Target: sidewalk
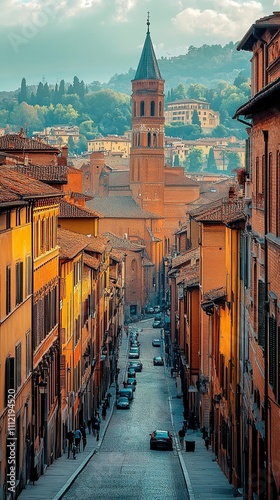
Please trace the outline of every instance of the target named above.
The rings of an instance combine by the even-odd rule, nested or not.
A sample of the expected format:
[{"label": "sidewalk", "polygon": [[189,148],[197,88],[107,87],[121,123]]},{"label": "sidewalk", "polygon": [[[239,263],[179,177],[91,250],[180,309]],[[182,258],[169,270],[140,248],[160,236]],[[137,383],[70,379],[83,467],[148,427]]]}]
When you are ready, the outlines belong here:
[{"label": "sidewalk", "polygon": [[[80,472],[81,472],[100,447],[107,428],[111,418],[115,402],[115,384],[111,384],[110,391],[112,397],[110,407],[107,411],[107,415],[105,420],[101,419],[99,441],[96,441],[96,437],[86,431],[87,443],[85,451],[78,452],[74,461],[71,455],[68,460],[66,451],[60,458],[56,459],[53,464],[48,467],[44,475],[40,476],[39,480],[33,485],[32,483],[26,486],[19,496],[20,500],[58,500],[62,498]],[[101,407],[100,414],[101,416]]]},{"label": "sidewalk", "polygon": [[[177,434],[182,427],[183,421],[183,408],[182,399],[177,397],[177,390],[175,380],[166,372],[166,379],[169,391],[169,400],[175,437],[176,449],[178,449],[179,458],[189,493],[190,500],[200,499],[209,500],[226,500],[234,497],[234,488],[229,483],[226,477],[221,470],[216,460],[215,454],[211,450],[211,448],[207,451],[200,431],[196,431],[188,430],[182,444]],[[195,452],[185,452],[185,440],[195,441]]]}]

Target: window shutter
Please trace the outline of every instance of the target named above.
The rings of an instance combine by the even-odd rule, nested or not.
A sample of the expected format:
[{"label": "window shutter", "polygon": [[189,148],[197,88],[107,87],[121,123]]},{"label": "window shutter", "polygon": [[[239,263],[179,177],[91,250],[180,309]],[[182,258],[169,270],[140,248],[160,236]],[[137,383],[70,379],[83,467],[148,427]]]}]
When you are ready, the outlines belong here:
[{"label": "window shutter", "polygon": [[16,388],[17,390],[19,386],[20,388],[21,382],[21,343],[20,343],[16,345],[15,354],[16,352]]},{"label": "window shutter", "polygon": [[9,389],[15,389],[14,382],[15,382],[14,377],[14,357],[7,357],[6,360],[5,387],[5,403],[7,406],[8,398],[8,393]]},{"label": "window shutter", "polygon": [[266,322],[265,315],[265,284],[262,280],[258,280],[258,342],[260,346],[264,349],[265,349],[265,320]]},{"label": "window shutter", "polygon": [[269,382],[271,386],[274,393],[275,393],[276,389],[276,321],[274,317],[270,317],[269,320]]}]

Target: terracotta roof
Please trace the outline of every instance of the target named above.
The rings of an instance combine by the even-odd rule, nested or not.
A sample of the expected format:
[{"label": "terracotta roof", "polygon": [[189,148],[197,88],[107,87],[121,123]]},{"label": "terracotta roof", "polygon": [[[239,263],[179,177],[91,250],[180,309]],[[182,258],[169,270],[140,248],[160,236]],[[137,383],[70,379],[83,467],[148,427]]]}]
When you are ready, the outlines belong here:
[{"label": "terracotta roof", "polygon": [[129,250],[136,252],[138,252],[142,251],[145,247],[144,245],[141,245],[130,240],[126,238],[121,238],[116,235],[112,233],[108,232],[109,233],[104,233],[104,236],[107,237],[111,244],[114,249],[118,249]]},{"label": "terracotta roof", "polygon": [[94,270],[98,270],[100,263],[98,259],[97,258],[86,253],[84,253],[83,260],[84,264],[88,266],[89,267],[93,268]]},{"label": "terracotta roof", "polygon": [[195,264],[197,265],[187,266],[188,267],[182,269],[180,273],[176,276],[176,284],[183,283],[188,287],[188,286],[199,285],[199,265]]},{"label": "terracotta roof", "polygon": [[94,196],[93,199],[87,202],[87,207],[93,210],[102,214],[104,218],[120,218],[143,219],[160,219],[161,217],[144,210],[134,201],[132,197],[128,196]]},{"label": "terracotta roof", "polygon": [[199,258],[199,248],[195,248],[184,252],[177,256],[172,258],[172,269],[179,267],[188,262],[193,262],[198,260]]},{"label": "terracotta roof", "polygon": [[130,188],[130,175],[129,170],[123,171],[119,171],[115,170],[110,173],[109,178],[109,184],[110,188],[113,187],[124,187]]},{"label": "terracotta roof", "polygon": [[110,252],[111,248],[108,244],[108,238],[101,236],[96,236],[86,235],[81,233],[68,230],[60,228],[60,230],[68,233],[68,237],[73,239],[77,242],[78,246],[82,247],[87,253],[92,252],[101,254],[107,250]]},{"label": "terracotta roof", "polygon": [[146,256],[144,256],[142,263],[143,267],[154,267],[155,264]]},{"label": "terracotta roof", "polygon": [[48,185],[35,179],[27,177],[27,176],[14,170],[13,166],[11,167],[0,166],[0,190],[7,202],[7,197],[4,193],[5,190],[10,193],[11,199],[15,199],[16,196],[19,200],[27,200],[36,198],[53,197],[62,197],[63,195],[59,190]]},{"label": "terracotta roof", "polygon": [[60,259],[72,259],[86,248],[87,242],[82,238],[77,237],[77,233],[67,230],[58,227],[57,238],[58,236],[58,244],[60,248]]},{"label": "terracotta roof", "polygon": [[214,301],[218,299],[222,298],[226,296],[226,289],[223,285],[223,287],[221,287],[214,289],[211,290],[206,293],[203,294],[203,303],[205,302]]},{"label": "terracotta roof", "polygon": [[198,184],[196,180],[191,179],[191,178],[184,175],[185,176],[180,176],[176,174],[172,174],[171,172],[166,172],[164,177],[165,179],[165,186],[191,186],[198,186]]},{"label": "terracotta roof", "polygon": [[68,201],[62,200],[61,199],[60,206],[60,211],[59,218],[99,218],[101,215],[85,207],[81,207],[75,204],[67,202]]},{"label": "terracotta roof", "polygon": [[113,247],[111,253],[110,251],[110,256],[112,259],[113,260],[117,262],[121,262],[124,258],[125,256],[125,252],[123,251],[118,250],[114,248]]},{"label": "terracotta roof", "polygon": [[87,195],[89,194],[82,193],[71,191],[72,192],[67,192],[67,193],[71,198],[76,199],[91,200],[92,198],[92,196]]},{"label": "terracotta roof", "polygon": [[20,165],[18,164],[13,166],[13,169],[30,177],[32,177],[43,182],[48,183],[67,184],[67,167],[58,165],[48,165],[44,166],[40,165]]},{"label": "terracotta roof", "polygon": [[228,198],[219,201],[219,204],[215,203],[209,208],[204,207],[204,211],[194,216],[197,221],[204,222],[215,222],[228,223],[236,221],[245,219],[244,207],[245,205],[243,198]]},{"label": "terracotta roof", "polygon": [[246,33],[242,39],[237,46],[237,50],[243,50],[252,51],[253,46],[256,41],[260,39],[265,31],[270,28],[274,30],[276,29],[280,29],[280,12],[275,12],[268,16],[261,18],[254,23]]},{"label": "terracotta roof", "polygon": [[150,237],[153,242],[158,242],[162,241],[162,240],[154,235],[152,231],[149,227],[146,227],[148,233]]},{"label": "terracotta roof", "polygon": [[60,149],[47,144],[40,140],[26,137],[21,133],[17,134],[7,134],[3,136],[0,136],[0,151],[21,151],[27,153],[31,151],[50,151],[60,153]]}]

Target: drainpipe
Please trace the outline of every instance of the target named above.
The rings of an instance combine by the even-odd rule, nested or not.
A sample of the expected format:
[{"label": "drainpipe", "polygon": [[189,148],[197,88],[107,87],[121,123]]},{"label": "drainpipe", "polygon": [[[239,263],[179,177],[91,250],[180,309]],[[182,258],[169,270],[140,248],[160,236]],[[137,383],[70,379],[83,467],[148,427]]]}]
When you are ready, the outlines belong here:
[{"label": "drainpipe", "polygon": [[264,358],[265,362],[264,381],[264,397],[265,419],[265,441],[264,445],[265,463],[266,472],[265,477],[265,490],[266,494],[265,498],[268,498],[268,491],[270,480],[270,463],[268,455],[269,450],[268,445],[269,417],[268,419],[269,405],[269,399],[268,395],[269,383],[269,368],[268,364],[269,360],[269,328],[268,330],[269,312],[268,287],[268,246],[267,242],[268,226],[268,177],[269,179],[268,170],[268,131],[263,129],[264,145],[264,217],[264,268],[265,290],[265,339]]}]

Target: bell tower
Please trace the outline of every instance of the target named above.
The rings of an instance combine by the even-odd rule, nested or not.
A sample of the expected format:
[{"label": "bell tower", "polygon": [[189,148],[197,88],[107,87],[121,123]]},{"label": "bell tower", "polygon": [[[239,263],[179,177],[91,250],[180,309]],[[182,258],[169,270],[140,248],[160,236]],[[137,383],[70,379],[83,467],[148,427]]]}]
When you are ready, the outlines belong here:
[{"label": "bell tower", "polygon": [[150,33],[150,28],[149,13],[148,13],[146,38],[134,80],[132,80],[132,141],[130,153],[130,186],[134,200],[144,209],[160,216],[164,215],[164,81],[161,76],[152,43]]}]

